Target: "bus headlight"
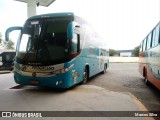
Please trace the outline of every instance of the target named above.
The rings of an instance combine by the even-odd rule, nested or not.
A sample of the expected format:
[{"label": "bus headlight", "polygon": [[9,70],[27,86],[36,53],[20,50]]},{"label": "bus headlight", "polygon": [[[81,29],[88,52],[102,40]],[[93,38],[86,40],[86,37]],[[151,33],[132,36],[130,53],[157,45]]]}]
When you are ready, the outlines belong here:
[{"label": "bus headlight", "polygon": [[62,69],[58,71],[56,71],[56,74],[61,74],[69,71],[74,65],[73,63],[72,65],[67,68]]}]

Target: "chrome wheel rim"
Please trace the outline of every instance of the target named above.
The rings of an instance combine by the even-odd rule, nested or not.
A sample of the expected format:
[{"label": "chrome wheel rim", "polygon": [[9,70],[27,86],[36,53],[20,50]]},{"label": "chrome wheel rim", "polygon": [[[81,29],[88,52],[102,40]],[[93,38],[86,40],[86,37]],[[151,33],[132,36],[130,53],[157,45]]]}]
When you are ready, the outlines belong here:
[{"label": "chrome wheel rim", "polygon": [[86,83],[88,78],[87,70],[85,68],[84,74],[84,78],[83,83]]}]

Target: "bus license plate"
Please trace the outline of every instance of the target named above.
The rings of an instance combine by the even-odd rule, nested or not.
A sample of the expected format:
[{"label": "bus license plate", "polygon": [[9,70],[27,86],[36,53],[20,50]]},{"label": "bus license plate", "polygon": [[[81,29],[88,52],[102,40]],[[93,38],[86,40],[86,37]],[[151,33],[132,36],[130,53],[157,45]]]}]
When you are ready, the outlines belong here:
[{"label": "bus license plate", "polygon": [[30,84],[39,84],[39,81],[37,80],[30,80]]}]

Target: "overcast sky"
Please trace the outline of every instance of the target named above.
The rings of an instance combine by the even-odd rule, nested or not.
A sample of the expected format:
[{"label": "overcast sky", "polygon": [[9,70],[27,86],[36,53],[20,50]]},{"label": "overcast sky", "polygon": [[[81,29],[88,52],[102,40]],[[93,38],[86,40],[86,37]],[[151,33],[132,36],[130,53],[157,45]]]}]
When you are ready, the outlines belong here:
[{"label": "overcast sky", "polygon": [[[48,7],[40,7],[42,6],[37,7],[37,14],[51,13],[60,12],[74,12],[79,16],[85,19],[97,32],[104,40],[108,44],[109,48],[119,50],[132,49],[140,44],[143,39],[150,31],[160,20],[160,0],[57,0]],[[27,4],[19,2],[12,0],[0,0],[0,31],[4,37],[5,30],[9,27],[14,26],[22,26],[27,18]],[[18,40],[14,37],[10,38],[15,42]]]}]

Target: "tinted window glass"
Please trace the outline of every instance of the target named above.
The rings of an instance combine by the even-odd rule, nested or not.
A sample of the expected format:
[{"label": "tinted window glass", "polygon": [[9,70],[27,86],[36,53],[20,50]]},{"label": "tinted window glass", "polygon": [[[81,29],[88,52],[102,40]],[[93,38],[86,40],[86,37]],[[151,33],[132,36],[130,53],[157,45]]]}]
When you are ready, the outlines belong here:
[{"label": "tinted window glass", "polygon": [[147,39],[147,48],[148,50],[151,46],[151,38],[152,34],[150,33]]},{"label": "tinted window glass", "polygon": [[146,49],[146,38],[143,42],[143,51],[147,50]]}]

